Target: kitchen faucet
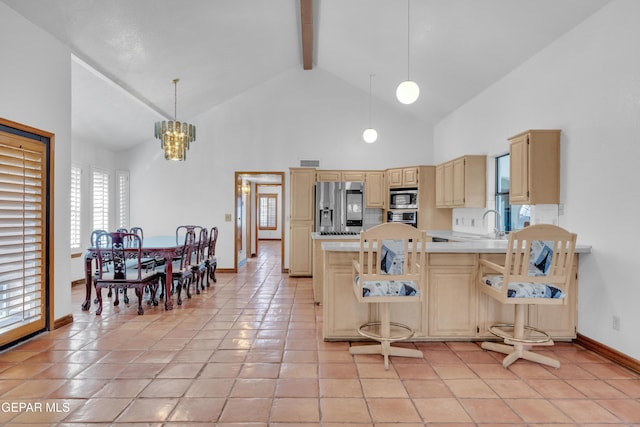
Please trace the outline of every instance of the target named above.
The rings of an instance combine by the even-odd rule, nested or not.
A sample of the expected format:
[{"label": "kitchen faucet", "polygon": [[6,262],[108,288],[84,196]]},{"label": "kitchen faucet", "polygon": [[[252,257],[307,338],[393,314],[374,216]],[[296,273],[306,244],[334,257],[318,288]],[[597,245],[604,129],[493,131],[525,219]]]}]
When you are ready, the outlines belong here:
[{"label": "kitchen faucet", "polygon": [[484,221],[487,215],[488,214],[492,212],[495,214],[495,221],[494,234],[496,238],[501,238],[504,236],[504,232],[500,231],[500,215],[498,211],[493,209],[486,210],[482,217],[484,223]]}]

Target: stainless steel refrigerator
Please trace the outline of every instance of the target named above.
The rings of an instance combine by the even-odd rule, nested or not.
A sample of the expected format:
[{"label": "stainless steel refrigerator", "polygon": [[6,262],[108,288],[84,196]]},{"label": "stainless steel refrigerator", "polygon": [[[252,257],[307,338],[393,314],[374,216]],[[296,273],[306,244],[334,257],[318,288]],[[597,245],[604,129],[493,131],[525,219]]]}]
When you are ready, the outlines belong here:
[{"label": "stainless steel refrigerator", "polygon": [[317,182],[316,187],[316,232],[327,234],[354,234],[358,233],[362,230],[364,211],[364,183],[360,182]]}]

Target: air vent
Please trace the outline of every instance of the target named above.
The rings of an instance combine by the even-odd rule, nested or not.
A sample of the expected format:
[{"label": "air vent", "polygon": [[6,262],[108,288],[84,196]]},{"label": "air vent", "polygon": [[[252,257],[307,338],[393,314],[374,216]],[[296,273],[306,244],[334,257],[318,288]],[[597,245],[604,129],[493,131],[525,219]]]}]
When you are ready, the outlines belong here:
[{"label": "air vent", "polygon": [[300,163],[300,167],[319,167],[319,160],[301,160]]}]

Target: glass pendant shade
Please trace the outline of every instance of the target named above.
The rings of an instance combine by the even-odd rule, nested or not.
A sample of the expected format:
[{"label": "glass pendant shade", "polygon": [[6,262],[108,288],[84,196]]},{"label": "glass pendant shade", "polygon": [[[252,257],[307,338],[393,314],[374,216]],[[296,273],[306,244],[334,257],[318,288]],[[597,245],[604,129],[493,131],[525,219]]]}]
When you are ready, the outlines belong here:
[{"label": "glass pendant shade", "polygon": [[363,137],[364,141],[368,143],[372,143],[376,141],[378,136],[378,134],[376,130],[372,128],[367,128],[363,133]]},{"label": "glass pendant shade", "polygon": [[397,98],[401,103],[406,104],[412,104],[418,99],[420,92],[419,85],[418,87],[417,83],[411,80],[407,80],[400,83],[397,88],[396,93]]},{"label": "glass pendant shade", "polygon": [[173,79],[175,93],[174,104],[174,120],[166,120],[155,123],[155,138],[159,139],[161,143],[161,147],[164,151],[164,155],[166,160],[182,161],[186,160],[186,153],[190,147],[190,143],[195,141],[196,135],[196,126],[183,122],[176,121],[177,101],[177,83],[180,79]]},{"label": "glass pendant shade", "polygon": [[182,161],[186,160],[186,154],[191,142],[195,141],[196,133],[195,126],[187,123],[182,123],[178,121],[162,121],[155,123],[155,137],[160,140],[162,150],[163,148],[166,160],[171,160]]}]

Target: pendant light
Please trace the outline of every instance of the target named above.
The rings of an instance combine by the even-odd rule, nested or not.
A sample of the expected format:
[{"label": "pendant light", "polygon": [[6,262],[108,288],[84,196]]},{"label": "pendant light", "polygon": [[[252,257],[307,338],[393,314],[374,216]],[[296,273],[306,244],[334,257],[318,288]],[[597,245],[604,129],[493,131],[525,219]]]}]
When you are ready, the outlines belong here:
[{"label": "pendant light", "polygon": [[174,120],[155,122],[155,137],[160,140],[162,148],[164,152],[166,160],[182,161],[186,160],[186,153],[189,148],[191,142],[195,142],[195,136],[196,130],[195,126],[184,122],[179,122],[176,117],[177,113],[177,84],[179,79],[173,79],[174,89]]},{"label": "pendant light", "polygon": [[407,0],[407,79],[399,84],[396,91],[397,100],[404,104],[412,104],[418,99],[420,90],[416,82],[411,80],[409,76],[410,68],[410,0]]},{"label": "pendant light", "polygon": [[372,105],[372,79],[374,75],[370,74],[369,97],[369,126],[363,133],[363,137],[364,141],[368,143],[372,143],[377,140],[378,134],[376,130],[372,127],[371,123],[371,119],[372,113],[371,115]]}]

